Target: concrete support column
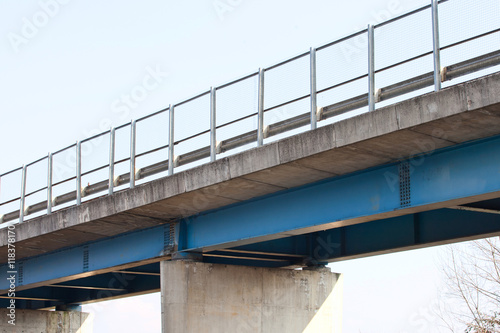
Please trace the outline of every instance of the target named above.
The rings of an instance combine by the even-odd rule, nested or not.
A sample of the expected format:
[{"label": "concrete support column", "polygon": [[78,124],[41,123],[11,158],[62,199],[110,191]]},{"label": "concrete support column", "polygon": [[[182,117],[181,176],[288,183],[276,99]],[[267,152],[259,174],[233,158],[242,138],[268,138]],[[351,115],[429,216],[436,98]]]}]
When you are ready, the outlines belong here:
[{"label": "concrete support column", "polygon": [[163,333],[192,333],[196,332],[213,333],[229,332],[234,333],[273,333],[278,332],[297,333],[307,332],[316,333],[341,331],[342,301],[342,275],[330,272],[328,268],[312,270],[292,270],[209,264],[200,262],[164,261],[161,265],[162,329]]},{"label": "concrete support column", "polygon": [[88,313],[73,311],[53,311],[33,310],[17,309],[13,312],[3,307],[0,311],[1,320],[0,321],[0,333],[71,333],[93,333],[93,316]]}]

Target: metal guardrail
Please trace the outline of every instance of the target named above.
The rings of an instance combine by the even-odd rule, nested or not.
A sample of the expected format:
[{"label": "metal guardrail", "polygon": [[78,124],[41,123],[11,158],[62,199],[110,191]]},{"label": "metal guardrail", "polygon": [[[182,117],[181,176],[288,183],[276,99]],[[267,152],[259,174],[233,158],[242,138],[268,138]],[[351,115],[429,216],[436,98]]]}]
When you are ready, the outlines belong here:
[{"label": "metal guardrail", "polygon": [[[212,161],[216,160],[217,155],[252,143],[261,146],[267,138],[309,125],[314,130],[319,122],[344,113],[366,107],[371,111],[375,110],[377,103],[433,86],[435,91],[441,90],[441,83],[490,67],[500,65],[500,49],[441,68],[441,53],[445,50],[500,33],[500,27],[476,35],[445,46],[440,45],[438,10],[440,4],[453,0],[432,0],[431,4],[376,25],[370,25],[364,30],[338,40],[310,50],[267,68],[262,68],[255,72],[231,82],[215,87],[198,95],[147,116],[109,130],[73,144],[38,160],[0,175],[0,179],[16,172],[21,172],[21,188],[20,195],[0,203],[0,207],[19,202],[20,209],[0,215],[0,224],[17,220],[22,223],[27,215],[45,211],[50,215],[54,207],[73,202],[77,205],[81,204],[83,198],[108,190],[108,195],[112,195],[117,187],[128,184],[130,188],[134,188],[137,181],[162,172],[172,175],[177,167],[208,158]],[[375,68],[375,57],[376,29],[383,27],[424,11],[430,11],[432,26],[432,49],[425,52],[382,68]],[[317,52],[362,35],[367,36],[367,51],[368,71],[364,74],[317,90]],[[309,92],[278,104],[265,108],[265,76],[266,72],[309,56]],[[217,91],[255,77],[257,81],[257,108],[254,112],[217,126]],[[205,96],[209,97],[210,123],[206,130],[176,141],[174,139],[175,109]],[[137,140],[137,124],[145,120],[168,112],[168,144],[150,149],[138,154],[136,150]],[[433,58],[433,70],[423,74],[376,89],[376,75],[409,63],[429,56]],[[82,145],[103,136],[109,136],[109,163],[82,172]],[[327,106],[318,107],[318,96],[324,93],[360,80],[368,80],[368,92]],[[310,100],[310,111],[264,126],[264,118],[268,112],[306,99]],[[76,154],[75,175],[53,182],[54,156],[74,149]],[[47,185],[27,193],[27,172],[32,165],[47,161]],[[256,117],[258,128],[221,141],[217,141],[217,131],[223,128]],[[130,127],[130,153],[128,157],[117,160],[115,152],[116,148],[116,131]],[[204,135],[209,135],[209,145],[175,156],[175,149],[178,145]],[[137,158],[158,152],[167,149],[167,158],[159,162],[137,169],[136,164]],[[101,171],[108,169],[108,178],[98,182],[82,187],[82,177]],[[53,187],[74,181],[76,185],[75,190],[53,197]],[[47,200],[26,206],[26,198],[44,191],[47,193]],[[130,162],[130,171],[116,176],[115,167],[120,164]]]}]

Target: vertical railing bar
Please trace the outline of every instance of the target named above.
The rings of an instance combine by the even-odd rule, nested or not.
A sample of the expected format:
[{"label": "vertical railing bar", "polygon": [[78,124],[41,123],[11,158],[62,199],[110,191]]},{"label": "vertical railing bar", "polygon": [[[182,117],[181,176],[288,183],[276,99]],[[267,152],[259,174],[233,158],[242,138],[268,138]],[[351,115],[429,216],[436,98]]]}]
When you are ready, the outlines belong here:
[{"label": "vertical railing bar", "polygon": [[173,175],[174,171],[174,107],[172,103],[169,107],[169,134],[168,132],[169,137],[168,156],[168,175]]},{"label": "vertical railing bar", "polygon": [[52,199],[53,201],[52,194],[53,172],[53,157],[52,153],[48,153],[48,164],[47,185],[47,214],[51,214],[52,210]]},{"label": "vertical railing bar", "polygon": [[368,93],[368,99],[369,111],[375,111],[375,71],[374,66],[375,68],[374,51],[374,26],[370,24],[368,26],[368,82],[369,86]]},{"label": "vertical railing bar", "polygon": [[81,204],[82,191],[81,190],[82,188],[81,183],[82,185],[81,172],[81,143],[82,142],[78,141],[76,147],[76,204],[79,205]]},{"label": "vertical railing bar", "polygon": [[311,47],[310,52],[310,94],[311,116],[311,129],[313,130],[317,128],[317,87],[316,64],[316,48]]},{"label": "vertical railing bar", "polygon": [[22,172],[21,186],[20,201],[19,223],[22,223],[24,221],[25,209],[25,204],[26,184],[26,177],[27,169],[26,165],[23,165]]},{"label": "vertical railing bar", "polygon": [[115,156],[115,128],[110,129],[110,137],[109,158],[109,173],[108,194],[112,195],[114,191],[114,178]]},{"label": "vertical railing bar", "polygon": [[216,138],[216,88],[212,87],[211,86],[210,93],[210,158],[211,162],[215,161],[216,159],[216,149],[217,145]]},{"label": "vertical railing bar", "polygon": [[434,72],[434,86],[437,93],[441,88],[441,74],[440,53],[439,30],[438,7],[438,0],[431,0],[432,18],[433,47]]},{"label": "vertical railing bar", "polygon": [[134,188],[135,187],[135,183],[136,159],[136,122],[134,119],[131,123],[130,145],[130,188]]},{"label": "vertical railing bar", "polygon": [[258,77],[258,112],[257,119],[258,117],[257,140],[257,146],[262,146],[264,137],[264,74],[265,72],[263,68],[260,67]]}]

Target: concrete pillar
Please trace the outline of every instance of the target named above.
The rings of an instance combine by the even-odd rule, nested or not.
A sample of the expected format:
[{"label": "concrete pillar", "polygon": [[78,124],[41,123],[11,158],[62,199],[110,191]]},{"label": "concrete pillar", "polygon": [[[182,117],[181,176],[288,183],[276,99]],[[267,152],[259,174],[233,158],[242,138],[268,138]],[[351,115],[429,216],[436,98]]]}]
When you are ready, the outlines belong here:
[{"label": "concrete pillar", "polygon": [[[13,314],[9,309],[1,308],[0,311],[0,333],[88,333],[92,333],[93,329],[93,316],[88,313],[73,311],[51,311],[33,310],[15,309],[14,313],[15,317],[8,317]],[[14,318],[15,326],[8,322]]]},{"label": "concrete pillar", "polygon": [[277,332],[298,333],[341,332],[342,300],[342,275],[330,272],[328,268],[313,270],[292,270],[209,264],[198,262],[172,261],[163,261],[161,265],[162,333],[192,333],[196,332],[213,333],[229,332],[234,333],[273,333]]}]

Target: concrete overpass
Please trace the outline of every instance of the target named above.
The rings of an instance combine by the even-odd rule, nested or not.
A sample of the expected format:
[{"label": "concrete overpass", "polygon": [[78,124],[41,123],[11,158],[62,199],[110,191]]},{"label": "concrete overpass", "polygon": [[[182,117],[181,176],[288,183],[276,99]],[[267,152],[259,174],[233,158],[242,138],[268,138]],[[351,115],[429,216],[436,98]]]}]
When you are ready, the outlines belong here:
[{"label": "concrete overpass", "polygon": [[[226,230],[203,230],[204,234],[221,234],[220,239],[212,243],[196,241],[197,235],[189,237],[181,250],[200,253],[327,229],[342,227],[369,221],[496,198],[497,193],[480,193],[467,199],[451,195],[446,202],[418,202],[414,196],[405,201],[398,195],[408,190],[399,182],[415,174],[438,155],[448,154],[458,148],[477,147],[470,143],[487,137],[494,141],[495,135],[500,134],[499,103],[500,73],[485,77],[422,96],[351,118],[207,164],[124,191],[83,203],[79,206],[73,207],[31,220],[16,226],[16,254],[19,259],[42,255],[71,246],[105,239],[134,231],[161,226],[169,231],[165,236],[169,246],[179,246],[175,236],[180,230],[169,230],[181,220],[194,224],[196,220],[215,214],[219,208],[228,207],[225,211],[263,201],[310,188],[310,184],[323,185],[361,175],[360,171],[381,173],[384,186],[395,195],[394,206],[382,208],[380,200],[374,197],[367,201],[367,207],[359,207],[360,212],[337,217],[332,213],[331,221],[319,221],[328,223],[312,223],[306,228],[290,227],[286,230],[276,230],[273,236],[255,234],[245,239],[227,235]],[[318,204],[300,207],[312,215],[327,198],[316,196]],[[8,229],[2,229],[1,246],[5,259]],[[353,193],[353,200],[364,191]],[[355,201],[351,204],[360,205],[365,203]],[[262,220],[270,219],[263,213]],[[410,169],[399,166],[406,163]],[[351,187],[344,195],[356,189]]]},{"label": "concrete overpass", "polygon": [[[288,138],[142,185],[16,225],[16,254],[23,271],[23,279],[17,288],[18,304],[35,309],[74,303],[80,304],[104,298],[112,298],[160,290],[160,264],[173,257],[219,264],[240,264],[265,267],[301,267],[339,260],[417,248],[500,234],[500,180],[497,176],[500,126],[500,73],[485,77],[422,96]],[[3,258],[7,258],[7,228],[1,231]]]},{"label": "concrete overpass", "polygon": [[[270,70],[306,56],[310,57],[310,92],[286,103],[310,99],[310,111],[264,127],[264,113],[286,104],[264,107],[264,69],[238,81],[258,77],[258,111],[237,121],[256,116],[257,129],[220,142],[216,141],[216,132],[228,124],[216,125],[216,92],[227,84],[200,95],[210,99],[210,130],[200,133],[209,135],[210,145],[175,157],[173,148],[197,135],[174,141],[173,128],[174,110],[187,101],[168,107],[170,132],[169,145],[151,150],[168,149],[168,159],[141,169],[135,168],[135,121],[127,125],[131,127],[130,173],[114,176],[114,130],[109,131],[111,147],[108,180],[82,187],[81,142],[74,146],[77,152],[76,191],[53,198],[51,194],[51,175],[46,189],[49,194],[46,201],[26,206],[26,168],[22,168],[24,185],[19,198],[22,209],[0,215],[3,226],[18,219],[19,223],[0,229],[0,305],[5,309],[15,300],[16,309],[35,310],[47,309],[74,310],[82,304],[158,291],[162,291],[163,327],[165,332],[221,331],[254,332],[311,332],[339,330],[339,319],[332,320],[332,315],[341,313],[341,275],[329,272],[323,265],[331,262],[486,237],[500,234],[500,73],[494,73],[443,89],[441,83],[500,64],[500,54],[498,50],[444,67],[439,66],[439,52],[456,44],[441,47],[434,38],[434,50],[418,57],[434,56],[434,70],[375,90],[375,75],[415,59],[406,60],[379,70],[373,64],[373,25],[366,30],[369,38],[368,73],[353,80],[368,80],[368,93],[318,108],[316,95],[341,85],[316,89],[316,52],[337,43],[314,49],[266,70]],[[433,85],[436,91],[375,109],[379,102]],[[365,106],[371,111],[324,126],[321,121]],[[270,136],[309,125],[311,130],[273,142],[263,142]],[[218,159],[222,152],[256,141],[258,147]],[[173,168],[209,157],[210,162],[176,173]],[[168,169],[169,175],[138,185],[135,181]],[[434,0],[432,4],[401,17],[438,9]],[[58,211],[51,207],[68,201],[76,204]],[[86,200],[81,199],[106,190],[109,194]],[[500,33],[498,29],[463,41]],[[29,215],[41,211],[47,213],[28,220]],[[9,263],[9,254],[14,252],[16,259]],[[113,188],[128,183],[128,189]],[[9,295],[13,284],[16,295]]]}]

